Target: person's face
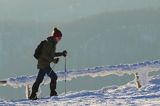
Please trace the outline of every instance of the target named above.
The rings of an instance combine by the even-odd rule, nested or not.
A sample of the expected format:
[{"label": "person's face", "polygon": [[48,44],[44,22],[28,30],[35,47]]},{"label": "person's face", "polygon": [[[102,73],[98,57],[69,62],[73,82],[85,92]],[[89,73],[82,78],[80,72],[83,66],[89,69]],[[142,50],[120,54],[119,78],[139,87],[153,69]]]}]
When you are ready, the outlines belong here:
[{"label": "person's face", "polygon": [[60,41],[62,37],[55,37],[56,41],[59,42]]}]

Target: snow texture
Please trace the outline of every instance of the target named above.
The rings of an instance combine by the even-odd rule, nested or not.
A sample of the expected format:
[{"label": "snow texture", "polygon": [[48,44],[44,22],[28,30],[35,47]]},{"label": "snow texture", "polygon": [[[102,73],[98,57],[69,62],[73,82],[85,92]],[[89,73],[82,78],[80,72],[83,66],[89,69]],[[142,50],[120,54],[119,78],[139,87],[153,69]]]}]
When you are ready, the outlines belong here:
[{"label": "snow texture", "polygon": [[[98,67],[79,70],[68,70],[67,77],[68,80],[82,76],[87,76],[87,75],[92,77],[101,76],[105,76],[111,74],[123,75],[123,73],[128,73],[128,74],[137,72],[140,73],[140,76],[145,76],[140,79],[144,82],[147,78],[148,80],[143,87],[139,89],[135,86],[135,82],[133,81],[127,83],[126,85],[118,86],[105,87],[99,90],[88,91],[86,90],[78,92],[67,92],[67,94],[62,94],[56,97],[45,97],[38,100],[33,100],[35,101],[25,99],[21,100],[6,100],[0,99],[0,106],[3,105],[16,106],[14,105],[27,106],[79,106],[95,106],[93,105],[100,106],[131,106],[159,106],[160,104],[160,75],[155,75],[148,78],[148,72],[154,71],[158,71],[160,67],[160,61],[156,60],[157,61],[148,61],[140,63],[134,64],[123,65],[107,66]],[[22,77],[12,78],[5,79],[7,80],[7,84],[5,85],[9,85],[13,87],[19,87],[24,86],[28,84],[32,84],[34,81],[36,76],[29,76],[31,77],[24,76],[20,76]],[[65,74],[64,72],[58,72],[59,80],[60,81],[64,80]]]},{"label": "snow texture", "polygon": [[[83,69],[77,70],[75,69],[69,70],[68,69],[66,75],[64,71],[58,71],[57,73],[58,77],[58,81],[62,81],[65,80],[65,74],[67,80],[71,80],[78,77],[88,76],[95,77],[106,76],[112,74],[122,75],[126,73],[130,74],[138,72],[140,76],[144,76],[139,78],[142,78],[139,80],[143,80],[143,83],[145,84],[148,82],[144,82],[147,78],[148,74],[148,72],[157,71],[160,69],[160,60],[156,60],[154,61],[147,61],[139,63],[131,64],[124,64],[108,66],[101,66],[90,68]],[[32,85],[34,82],[36,78],[36,76],[20,76],[18,77],[5,79],[3,80],[7,80],[7,84],[5,85],[9,85],[15,88],[25,86],[29,84],[30,85]],[[44,81],[43,84],[47,84],[51,81],[50,80],[47,76],[44,79],[45,83]]]},{"label": "snow texture", "polygon": [[159,106],[160,104],[160,75],[156,75],[158,76],[153,76],[149,82],[146,86],[140,89],[138,89],[134,86],[134,82],[133,81],[128,83],[128,84],[121,86],[114,86],[106,88],[105,87],[99,90],[89,91],[71,92],[69,92],[65,95],[61,95],[57,97],[50,97],[52,98],[47,97],[39,99],[34,101],[25,99],[21,100],[12,100],[8,101],[4,100],[0,100],[0,105],[8,105],[13,106],[17,105],[24,106],[66,106],[95,106],[93,105],[100,106],[144,106]]}]

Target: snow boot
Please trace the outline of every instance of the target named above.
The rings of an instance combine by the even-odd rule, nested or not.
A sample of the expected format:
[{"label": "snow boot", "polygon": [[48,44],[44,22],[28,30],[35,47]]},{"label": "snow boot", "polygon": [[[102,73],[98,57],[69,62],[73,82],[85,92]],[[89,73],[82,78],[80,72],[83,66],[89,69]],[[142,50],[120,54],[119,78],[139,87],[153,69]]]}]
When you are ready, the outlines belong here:
[{"label": "snow boot", "polygon": [[30,94],[32,95],[28,98],[31,100],[37,100],[38,99],[36,94]]},{"label": "snow boot", "polygon": [[50,96],[50,97],[53,96],[58,96],[57,92],[55,91],[51,91]]}]

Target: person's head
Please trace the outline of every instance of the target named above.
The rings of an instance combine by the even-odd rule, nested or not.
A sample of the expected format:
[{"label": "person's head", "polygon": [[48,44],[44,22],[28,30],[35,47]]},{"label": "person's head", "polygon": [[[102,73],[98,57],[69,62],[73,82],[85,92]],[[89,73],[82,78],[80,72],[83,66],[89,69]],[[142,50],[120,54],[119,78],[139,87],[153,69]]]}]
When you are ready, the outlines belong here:
[{"label": "person's head", "polygon": [[61,40],[62,36],[62,34],[60,30],[56,28],[54,28],[54,31],[52,33],[54,39],[58,42]]}]

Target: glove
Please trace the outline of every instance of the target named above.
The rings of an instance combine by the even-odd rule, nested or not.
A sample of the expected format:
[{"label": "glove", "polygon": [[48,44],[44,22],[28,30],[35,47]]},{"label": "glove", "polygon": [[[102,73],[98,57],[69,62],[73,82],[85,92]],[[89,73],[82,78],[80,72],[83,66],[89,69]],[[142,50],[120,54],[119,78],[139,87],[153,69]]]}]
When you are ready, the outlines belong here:
[{"label": "glove", "polygon": [[59,62],[59,58],[55,58],[53,62],[56,64]]},{"label": "glove", "polygon": [[62,53],[62,54],[65,58],[67,55],[67,51],[65,49]]}]

